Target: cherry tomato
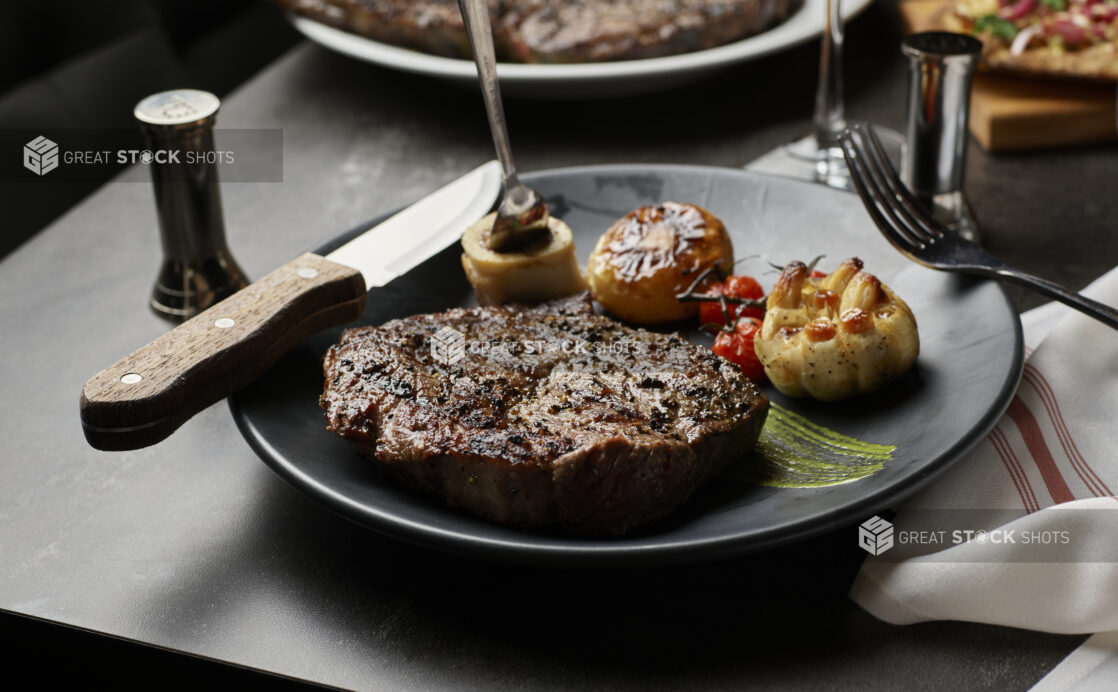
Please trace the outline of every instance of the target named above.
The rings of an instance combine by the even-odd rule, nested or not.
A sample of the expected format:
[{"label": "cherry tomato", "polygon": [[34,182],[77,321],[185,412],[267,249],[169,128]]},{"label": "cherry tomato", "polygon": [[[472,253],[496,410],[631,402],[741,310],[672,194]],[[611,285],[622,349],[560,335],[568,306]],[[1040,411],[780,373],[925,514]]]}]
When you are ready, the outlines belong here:
[{"label": "cherry tomato", "polygon": [[757,332],[761,329],[762,323],[761,319],[746,316],[738,319],[732,332],[723,331],[718,334],[712,348],[714,353],[736,364],[748,378],[756,382],[762,382],[765,378],[764,369],[757,356],[754,349],[754,342]]},{"label": "cherry tomato", "polygon": [[[727,278],[723,286],[724,295],[745,299],[757,300],[763,298],[765,294],[760,284],[753,277],[742,275],[735,275]],[[747,308],[740,309],[737,315],[754,317],[764,319],[764,308]]]},{"label": "cherry tomato", "polygon": [[819,270],[812,270],[809,275],[810,278],[822,278],[827,276],[827,273]]},{"label": "cherry tomato", "polygon": [[[726,323],[726,318],[723,314],[721,303],[714,301],[705,301],[700,303],[699,315],[700,319],[700,325],[713,324],[721,325]],[[709,295],[723,295],[723,288],[722,284],[715,284],[704,292]],[[737,305],[731,303],[726,303],[726,309],[730,320],[736,315]]]},{"label": "cherry tomato", "polygon": [[[764,297],[764,290],[758,282],[751,277],[743,275],[729,276],[722,284],[716,284],[705,292],[714,295],[723,295],[729,297],[758,300]],[[725,320],[720,302],[708,301],[700,304],[700,324],[714,323],[719,324],[725,324]],[[741,306],[728,302],[725,307],[731,321],[739,315],[763,319],[765,309],[748,307],[739,310]]]}]

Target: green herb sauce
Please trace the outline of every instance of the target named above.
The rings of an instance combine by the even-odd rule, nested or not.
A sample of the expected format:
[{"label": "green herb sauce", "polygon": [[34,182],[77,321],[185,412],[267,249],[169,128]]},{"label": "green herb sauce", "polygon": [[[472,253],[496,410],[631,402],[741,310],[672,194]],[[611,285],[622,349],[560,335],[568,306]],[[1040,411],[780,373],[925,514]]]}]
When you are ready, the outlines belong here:
[{"label": "green herb sauce", "polygon": [[802,416],[772,404],[754,453],[749,459],[729,470],[726,474],[731,478],[763,486],[787,488],[807,488],[831,486],[856,481],[879,471],[891,460],[897,446],[865,442],[836,432],[814,423]]}]

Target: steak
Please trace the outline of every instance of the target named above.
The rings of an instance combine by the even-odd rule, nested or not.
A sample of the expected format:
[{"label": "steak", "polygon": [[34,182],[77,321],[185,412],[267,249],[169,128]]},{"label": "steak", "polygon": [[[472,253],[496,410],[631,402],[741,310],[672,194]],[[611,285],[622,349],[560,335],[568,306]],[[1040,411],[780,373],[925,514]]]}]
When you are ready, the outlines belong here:
[{"label": "steak", "polygon": [[800,7],[802,0],[604,0],[587,2],[578,0],[522,0],[506,3],[508,9],[501,19],[502,29],[497,35],[504,38],[502,45],[507,60],[530,63],[581,63],[654,58],[708,49],[760,33],[782,21]]},{"label": "steak", "polygon": [[401,482],[497,522],[583,534],[618,534],[668,514],[696,490],[753,449],[768,411],[768,399],[731,363],[677,335],[634,329],[595,313],[588,293],[545,303],[456,309],[389,321],[378,327],[348,328],[324,358],[325,387],[320,402],[329,428]]},{"label": "steak", "polygon": [[[757,34],[786,19],[803,4],[797,0],[490,0],[495,46],[500,61],[536,63],[573,63],[624,60],[667,56],[710,48]],[[469,45],[456,0],[275,0],[286,9],[330,25],[383,42],[454,58],[470,58]]]},{"label": "steak", "polygon": [[[385,43],[449,57],[463,57],[471,54],[461,15],[456,0],[276,0],[277,4],[287,10],[329,25]],[[497,0],[489,0],[491,11],[498,5]],[[495,24],[494,33],[499,33],[500,29]]]}]

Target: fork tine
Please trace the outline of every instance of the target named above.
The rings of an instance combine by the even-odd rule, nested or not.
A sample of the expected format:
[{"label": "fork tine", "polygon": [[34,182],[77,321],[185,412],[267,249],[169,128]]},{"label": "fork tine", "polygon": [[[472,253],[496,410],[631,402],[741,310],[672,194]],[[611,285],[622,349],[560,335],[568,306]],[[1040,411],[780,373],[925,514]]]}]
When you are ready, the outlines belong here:
[{"label": "fork tine", "polygon": [[847,161],[847,166],[856,187],[875,223],[897,249],[907,254],[922,248],[924,244],[921,234],[916,233],[898,216],[892,193],[883,184],[880,173],[875,173],[864,144],[857,135],[864,134],[852,126],[845,131],[840,138]]},{"label": "fork tine", "polygon": [[920,225],[918,218],[914,220],[912,210],[903,205],[898,188],[899,181],[892,181],[893,170],[878,141],[879,149],[873,150],[872,130],[866,123],[855,123],[852,127],[862,143],[860,149],[865,158],[865,166],[881,192],[886,210],[895,221],[900,231],[904,233],[917,248],[922,248],[933,239],[933,234]]},{"label": "fork tine", "polygon": [[847,129],[840,136],[840,143],[843,149],[851,179],[873,221],[892,244],[903,253],[909,254],[921,244],[912,238],[898,221],[893,217],[887,195],[877,184],[868,171],[865,161],[865,154],[851,130]]},{"label": "fork tine", "polygon": [[[872,219],[889,241],[900,251],[914,261],[936,269],[961,272],[1002,280],[1012,281],[1060,301],[1118,330],[1118,310],[1073,292],[1053,282],[1031,275],[1009,266],[991,256],[974,243],[950,232],[927,214],[899,179],[874,132],[862,124],[852,124],[839,137],[851,179]],[[918,227],[922,232],[920,243],[913,240],[910,234],[916,233]],[[867,153],[866,142],[873,151]]]},{"label": "fork tine", "polygon": [[946,230],[928,214],[924,207],[914,196],[900,178],[885,152],[884,148],[872,127],[867,124],[860,123],[856,125],[865,133],[873,151],[873,159],[888,188],[901,207],[898,211],[903,211],[910,227],[921,236],[921,241],[928,242],[944,235]]}]

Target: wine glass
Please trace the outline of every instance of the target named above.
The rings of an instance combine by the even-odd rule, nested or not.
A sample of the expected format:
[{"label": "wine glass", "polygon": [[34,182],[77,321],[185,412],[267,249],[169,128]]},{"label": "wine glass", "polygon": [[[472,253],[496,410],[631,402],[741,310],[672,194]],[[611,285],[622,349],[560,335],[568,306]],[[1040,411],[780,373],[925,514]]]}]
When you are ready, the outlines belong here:
[{"label": "wine glass", "polygon": [[[844,41],[844,23],[841,11],[841,0],[824,0],[823,9],[825,13],[820,55],[819,79],[816,94],[812,132],[805,136],[765,154],[745,167],[750,170],[820,183],[843,190],[853,190],[843,154],[838,138],[845,127],[842,68],[842,49]],[[904,144],[903,136],[898,132],[879,126],[874,127],[894,164],[899,164]]]}]

